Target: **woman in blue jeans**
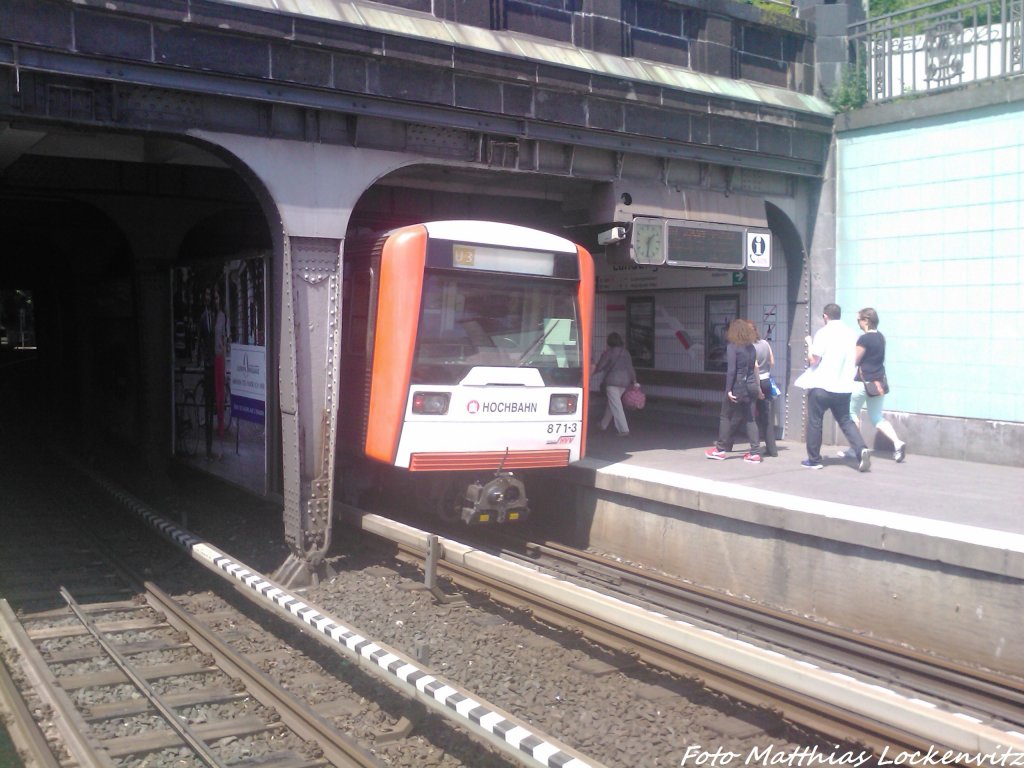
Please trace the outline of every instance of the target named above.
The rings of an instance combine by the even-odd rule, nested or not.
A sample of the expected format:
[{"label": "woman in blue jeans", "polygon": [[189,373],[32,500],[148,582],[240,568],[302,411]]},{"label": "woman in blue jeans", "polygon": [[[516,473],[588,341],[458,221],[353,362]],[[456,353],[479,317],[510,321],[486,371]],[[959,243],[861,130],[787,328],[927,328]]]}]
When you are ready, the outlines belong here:
[{"label": "woman in blue jeans", "polygon": [[772,392],[771,383],[772,370],[775,361],[772,348],[767,340],[761,338],[755,324],[751,322],[756,338],[754,345],[757,366],[762,397],[754,402],[757,427],[764,442],[764,455],[771,457],[778,457],[778,452],[775,435],[775,422],[774,405],[775,397]]},{"label": "woman in blue jeans", "polygon": [[[875,309],[869,307],[859,310],[857,321],[863,333],[858,339],[856,350],[856,361],[863,380],[872,381],[885,380],[885,338],[877,329],[879,322],[878,314]],[[850,404],[850,416],[859,429],[859,416],[862,409],[866,406],[869,418],[876,429],[888,438],[894,446],[893,456],[896,462],[902,462],[906,454],[906,442],[900,439],[891,423],[886,420],[883,414],[885,395],[869,397],[864,386],[859,386],[852,392]]]}]

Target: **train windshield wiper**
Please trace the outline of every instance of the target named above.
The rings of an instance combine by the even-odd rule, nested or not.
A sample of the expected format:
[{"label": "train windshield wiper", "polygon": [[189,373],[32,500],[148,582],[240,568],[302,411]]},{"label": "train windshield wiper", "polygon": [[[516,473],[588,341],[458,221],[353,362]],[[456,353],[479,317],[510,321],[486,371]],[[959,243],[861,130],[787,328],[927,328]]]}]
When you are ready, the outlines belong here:
[{"label": "train windshield wiper", "polygon": [[534,353],[560,323],[558,319],[552,319],[547,321],[548,325],[543,334],[538,337],[516,361],[513,367],[521,367]]}]

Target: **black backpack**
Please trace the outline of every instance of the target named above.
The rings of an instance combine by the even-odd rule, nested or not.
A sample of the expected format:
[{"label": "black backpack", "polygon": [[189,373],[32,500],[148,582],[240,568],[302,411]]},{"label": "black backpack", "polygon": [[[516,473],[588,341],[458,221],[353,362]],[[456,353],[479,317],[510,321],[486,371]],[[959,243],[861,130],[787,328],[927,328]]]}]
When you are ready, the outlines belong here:
[{"label": "black backpack", "polygon": [[743,376],[743,371],[738,369],[736,373],[736,380],[733,386],[733,394],[740,400],[757,400],[760,396],[760,381],[758,368],[752,353],[745,379]]},{"label": "black backpack", "polygon": [[752,400],[757,400],[760,395],[760,380],[758,368],[757,369],[756,363],[751,369],[747,377],[746,383],[746,387],[748,394]]}]

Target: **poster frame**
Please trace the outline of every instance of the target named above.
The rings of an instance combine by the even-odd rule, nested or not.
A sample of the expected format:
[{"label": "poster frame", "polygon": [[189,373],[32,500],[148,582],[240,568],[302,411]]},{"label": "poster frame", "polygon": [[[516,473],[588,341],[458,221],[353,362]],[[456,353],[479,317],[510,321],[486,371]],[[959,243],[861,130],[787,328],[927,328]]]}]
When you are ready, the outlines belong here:
[{"label": "poster frame", "polygon": [[704,349],[705,353],[704,366],[706,372],[723,372],[727,370],[726,354],[726,332],[730,323],[739,316],[739,305],[740,297],[738,293],[728,294],[705,294]]},{"label": "poster frame", "polygon": [[626,345],[635,367],[644,368],[655,368],[655,296],[627,296],[626,301]]}]

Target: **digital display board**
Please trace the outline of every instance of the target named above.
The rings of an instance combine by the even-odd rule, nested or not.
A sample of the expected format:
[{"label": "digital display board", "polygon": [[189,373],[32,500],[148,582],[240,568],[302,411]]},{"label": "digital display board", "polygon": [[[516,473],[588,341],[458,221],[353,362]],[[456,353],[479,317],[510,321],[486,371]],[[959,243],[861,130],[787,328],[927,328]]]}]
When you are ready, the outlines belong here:
[{"label": "digital display board", "polygon": [[630,258],[635,264],[682,266],[723,270],[770,269],[770,231],[755,231],[744,226],[652,217],[635,217],[631,225]]},{"label": "digital display board", "polygon": [[673,265],[718,268],[738,270],[744,268],[745,246],[745,228],[739,227],[705,225],[695,222],[679,222],[667,221],[666,264]]}]

